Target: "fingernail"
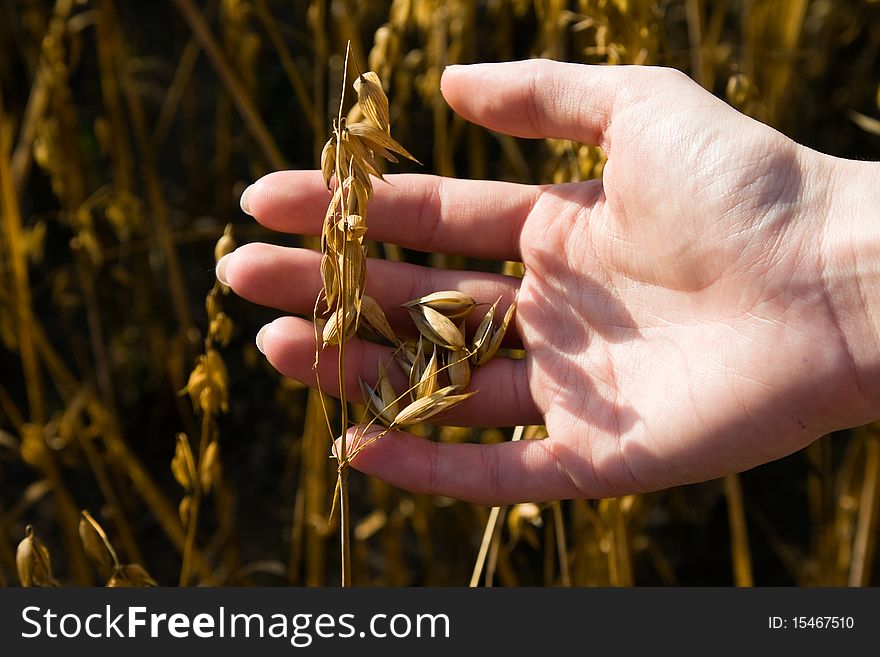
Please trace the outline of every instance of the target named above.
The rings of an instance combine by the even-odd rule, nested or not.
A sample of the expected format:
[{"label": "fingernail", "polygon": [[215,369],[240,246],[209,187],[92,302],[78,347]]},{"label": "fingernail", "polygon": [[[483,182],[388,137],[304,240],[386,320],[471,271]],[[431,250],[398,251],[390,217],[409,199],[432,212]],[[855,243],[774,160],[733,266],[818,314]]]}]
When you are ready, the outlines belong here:
[{"label": "fingernail", "polygon": [[253,188],[253,185],[249,185],[242,194],[240,198],[240,206],[243,212],[248,215],[253,216],[251,212],[249,207],[248,198]]},{"label": "fingernail", "polygon": [[267,330],[270,325],[268,324],[262,327],[257,334],[255,339],[256,345],[259,351],[265,355],[265,352],[263,348],[263,341],[265,334]]},{"label": "fingernail", "polygon": [[226,254],[220,258],[216,265],[215,270],[215,274],[218,281],[224,285],[228,285],[226,274],[226,270],[230,256],[232,254]]}]

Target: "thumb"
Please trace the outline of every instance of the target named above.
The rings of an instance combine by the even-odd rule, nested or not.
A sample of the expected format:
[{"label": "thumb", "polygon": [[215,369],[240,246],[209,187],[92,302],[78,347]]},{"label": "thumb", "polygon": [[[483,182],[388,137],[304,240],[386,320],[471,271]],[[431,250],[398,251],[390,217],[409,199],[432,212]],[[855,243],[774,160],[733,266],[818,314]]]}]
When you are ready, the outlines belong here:
[{"label": "thumb", "polygon": [[548,60],[528,60],[514,62],[448,66],[441,79],[441,91],[451,107],[465,118],[493,130],[520,137],[570,139],[589,145],[601,145],[607,149],[610,143],[610,127],[617,111],[635,101],[647,99],[651,89],[659,85],[677,87],[687,80],[686,76],[671,69],[637,66],[602,66],[565,63]]}]

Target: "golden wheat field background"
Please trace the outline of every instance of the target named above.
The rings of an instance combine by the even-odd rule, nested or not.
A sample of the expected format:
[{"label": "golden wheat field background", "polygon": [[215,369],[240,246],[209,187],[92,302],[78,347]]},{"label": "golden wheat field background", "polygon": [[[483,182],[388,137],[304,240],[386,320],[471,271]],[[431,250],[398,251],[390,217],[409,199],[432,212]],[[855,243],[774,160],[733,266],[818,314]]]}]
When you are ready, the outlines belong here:
[{"label": "golden wheat field background", "polygon": [[[394,135],[424,166],[402,161],[393,170],[538,183],[601,177],[602,151],[559,140],[525,141],[491,133],[455,117],[439,95],[439,78],[446,64],[542,57],[589,63],[666,65],[678,68],[732,105],[817,150],[844,157],[880,160],[880,2],[869,0],[157,0],[0,0],[0,585],[336,585],[340,574],[339,514],[330,515],[337,471],[318,394],[278,375],[254,347],[254,334],[276,315],[229,295],[214,277],[215,257],[249,240],[302,245],[295,237],[271,234],[240,212],[237,198],[248,183],[276,168],[316,168],[337,111],[345,50],[386,84]],[[822,439],[800,453],[741,475],[647,495],[489,509],[444,498],[412,495],[355,473],[350,476],[351,582],[357,585],[836,585],[876,585],[880,452],[879,429],[868,427]],[[456,268],[496,266],[447,256],[432,256],[367,242],[370,255]],[[429,440],[493,442],[512,439],[513,429],[430,428],[418,428]],[[540,437],[541,427],[526,427],[523,438]]]}]

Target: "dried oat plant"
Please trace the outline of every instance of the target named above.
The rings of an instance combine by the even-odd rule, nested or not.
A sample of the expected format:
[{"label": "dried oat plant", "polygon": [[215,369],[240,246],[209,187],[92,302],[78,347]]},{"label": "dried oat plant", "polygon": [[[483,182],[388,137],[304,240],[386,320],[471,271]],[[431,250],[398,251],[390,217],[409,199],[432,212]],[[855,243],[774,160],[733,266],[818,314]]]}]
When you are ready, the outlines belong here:
[{"label": "dried oat plant", "polygon": [[[418,339],[406,341],[396,335],[379,303],[366,293],[367,260],[364,239],[367,229],[367,211],[374,192],[372,177],[384,181],[378,158],[397,163],[397,155],[418,162],[391,134],[389,101],[376,72],[359,73],[353,85],[358,101],[346,117],[342,116],[350,49],[350,43],[346,50],[341,99],[332,137],[326,143],[321,154],[321,170],[332,197],[325,215],[321,236],[321,275],[323,287],[314,308],[316,347],[315,370],[323,348],[338,347],[337,370],[343,439],[336,441],[337,481],[332,509],[339,507],[342,557],[342,586],[351,585],[350,505],[347,478],[351,461],[363,449],[392,430],[412,427],[444,412],[476,393],[464,390],[470,382],[472,369],[488,362],[498,350],[515,313],[515,300],[500,320],[496,319],[498,300],[485,315],[471,341],[467,340],[465,319],[479,304],[469,296],[459,291],[438,291],[404,303],[418,331]],[[380,366],[375,386],[361,381],[363,401],[373,417],[356,431],[350,445],[345,436],[349,424],[345,389],[344,352],[346,341],[355,335],[363,320],[375,335],[394,346],[393,357]],[[402,394],[392,385],[388,371],[393,359],[402,369],[410,386]],[[319,336],[317,327],[321,304],[329,315]],[[368,432],[377,424],[383,427],[377,431]],[[328,427],[334,433],[325,408]]]}]

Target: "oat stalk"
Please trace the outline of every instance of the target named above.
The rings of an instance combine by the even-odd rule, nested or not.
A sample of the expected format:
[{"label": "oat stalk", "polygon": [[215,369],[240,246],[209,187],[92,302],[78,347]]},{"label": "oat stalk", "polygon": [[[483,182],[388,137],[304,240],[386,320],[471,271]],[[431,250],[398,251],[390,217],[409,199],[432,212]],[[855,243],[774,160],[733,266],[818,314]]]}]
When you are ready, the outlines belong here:
[{"label": "oat stalk", "polygon": [[[340,498],[341,581],[342,587],[351,586],[351,561],[350,506],[348,480],[348,463],[346,429],[348,425],[347,408],[344,380],[344,350],[345,346],[344,325],[347,311],[346,302],[348,292],[347,285],[347,277],[341,273],[347,270],[347,249],[343,248],[341,256],[341,271],[337,273],[337,278],[340,282],[340,290],[336,320],[336,333],[340,336],[337,363],[337,372],[340,394],[342,438],[339,444],[339,464],[337,470],[337,480]],[[336,133],[337,153],[342,153],[342,110],[344,101],[351,44],[348,41],[343,68],[342,87],[338,112]],[[343,179],[343,158],[336,158],[336,176],[338,186]],[[339,198],[339,204],[342,217],[346,217],[346,195],[344,191]],[[349,236],[346,222],[346,241]]]},{"label": "oat stalk", "polygon": [[[219,485],[220,461],[219,457],[217,415],[228,411],[228,372],[218,348],[228,345],[232,330],[231,320],[222,309],[222,298],[229,290],[217,280],[205,299],[209,323],[204,342],[204,354],[200,356],[186,386],[181,392],[189,394],[194,410],[202,417],[198,450],[194,455],[187,434],[179,433],[176,452],[170,468],[185,492],[177,511],[185,528],[185,535],[179,585],[183,587],[189,584],[195,560],[196,540],[202,506],[211,489]],[[216,262],[236,248],[231,225],[227,225],[225,231],[215,245],[214,254]]]},{"label": "oat stalk", "polygon": [[[352,459],[364,448],[394,430],[405,429],[433,418],[473,395],[475,391],[466,391],[473,370],[489,361],[495,355],[512,320],[516,304],[515,299],[500,321],[496,320],[498,300],[485,315],[470,344],[467,340],[466,318],[480,304],[460,291],[437,291],[404,304],[421,336],[415,346],[396,336],[378,302],[365,294],[367,260],[363,241],[367,228],[367,209],[373,194],[373,178],[384,180],[379,160],[397,161],[398,156],[418,161],[391,136],[389,103],[378,75],[372,71],[362,72],[356,62],[357,77],[353,84],[358,102],[346,116],[343,112],[351,45],[346,46],[340,102],[331,138],[326,142],[321,155],[321,170],[331,198],[321,233],[321,273],[323,288],[314,306],[316,350],[315,371],[323,348],[338,346],[336,370],[341,408],[341,433],[334,455],[337,462],[337,479],[330,516],[339,507],[342,560],[342,586],[351,586],[350,502],[347,477]],[[350,446],[345,436],[349,427],[345,375],[345,344],[364,324],[382,340],[396,346],[393,356],[400,362],[409,381],[406,391],[399,395],[389,379],[389,363],[380,364],[379,381],[373,388],[361,382],[364,400],[374,417],[357,431]],[[385,427],[367,440],[366,433],[379,421]],[[317,325],[321,310],[330,314],[321,330]],[[328,429],[335,435],[328,418]],[[318,375],[318,389],[323,389]]]}]

